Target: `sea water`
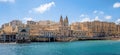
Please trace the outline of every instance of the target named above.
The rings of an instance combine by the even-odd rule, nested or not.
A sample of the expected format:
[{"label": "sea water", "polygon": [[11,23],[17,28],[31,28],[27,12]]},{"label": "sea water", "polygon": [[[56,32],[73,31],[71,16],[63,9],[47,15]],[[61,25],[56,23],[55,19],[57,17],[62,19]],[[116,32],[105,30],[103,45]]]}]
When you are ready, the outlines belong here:
[{"label": "sea water", "polygon": [[0,44],[0,55],[120,55],[120,41],[105,40],[101,40],[99,41],[82,41],[66,42],[38,42],[30,43],[18,44],[16,43],[12,44],[14,43],[10,44],[12,43],[5,44],[1,43],[3,44]]}]

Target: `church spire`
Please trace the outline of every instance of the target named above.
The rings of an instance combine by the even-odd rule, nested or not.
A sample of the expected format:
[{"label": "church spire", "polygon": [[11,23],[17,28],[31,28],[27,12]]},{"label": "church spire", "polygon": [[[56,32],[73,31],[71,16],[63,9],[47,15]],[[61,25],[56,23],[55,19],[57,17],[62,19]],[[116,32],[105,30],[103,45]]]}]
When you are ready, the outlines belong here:
[{"label": "church spire", "polygon": [[61,15],[60,20],[60,25],[63,25],[63,19]]},{"label": "church spire", "polygon": [[66,15],[66,18],[64,20],[64,25],[67,26],[68,26],[68,17]]},{"label": "church spire", "polygon": [[66,15],[66,23],[68,23],[68,17]]}]

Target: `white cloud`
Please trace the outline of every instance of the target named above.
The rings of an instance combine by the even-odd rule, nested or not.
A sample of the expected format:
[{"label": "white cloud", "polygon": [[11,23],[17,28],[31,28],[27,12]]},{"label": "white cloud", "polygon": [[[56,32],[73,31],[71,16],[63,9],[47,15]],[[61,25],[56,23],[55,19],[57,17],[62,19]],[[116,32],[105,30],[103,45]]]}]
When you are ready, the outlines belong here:
[{"label": "white cloud", "polygon": [[14,0],[0,0],[0,2],[7,2],[14,3],[16,1]]},{"label": "white cloud", "polygon": [[[82,17],[80,18],[81,20],[80,22],[87,22],[88,21],[88,22],[91,22],[91,21],[103,21],[101,19],[99,19],[99,16],[95,16],[95,18],[91,19],[91,17],[89,17],[88,15],[83,15],[83,14],[80,15],[80,17]],[[81,18],[82,18],[82,19]]]},{"label": "white cloud", "polygon": [[120,24],[120,18],[118,19],[117,19],[115,23],[118,24]]},{"label": "white cloud", "polygon": [[84,17],[86,15],[82,14],[81,13],[80,17]]},{"label": "white cloud", "polygon": [[104,12],[102,11],[100,11],[100,14],[104,14]]},{"label": "white cloud", "polygon": [[107,15],[109,16],[105,16],[105,19],[111,19],[113,17],[111,16]]},{"label": "white cloud", "polygon": [[89,19],[91,18],[85,17],[87,18],[84,18],[80,21],[83,22],[92,21]]},{"label": "white cloud", "polygon": [[96,16],[94,20],[100,20],[98,16]]},{"label": "white cloud", "polygon": [[120,8],[120,2],[116,2],[113,6],[113,8]]},{"label": "white cloud", "polygon": [[89,17],[89,16],[85,14],[81,14],[80,17],[81,18]]},{"label": "white cloud", "polygon": [[48,10],[53,6],[56,4],[54,2],[50,2],[50,3],[43,4],[36,8],[33,8],[33,11],[37,12],[42,14],[43,13]]},{"label": "white cloud", "polygon": [[84,14],[81,14],[80,17],[81,21],[79,22],[84,22],[91,21],[91,20],[88,15]]},{"label": "white cloud", "polygon": [[91,21],[103,21],[98,17],[100,16],[96,16],[93,20],[92,18]]},{"label": "white cloud", "polygon": [[96,14],[104,14],[104,12],[102,11],[94,10],[93,13]]},{"label": "white cloud", "polygon": [[26,20],[24,21],[30,21],[34,19],[30,17],[26,17],[22,19]]},{"label": "white cloud", "polygon": [[93,12],[93,13],[97,13],[99,11],[96,10],[94,11]]}]

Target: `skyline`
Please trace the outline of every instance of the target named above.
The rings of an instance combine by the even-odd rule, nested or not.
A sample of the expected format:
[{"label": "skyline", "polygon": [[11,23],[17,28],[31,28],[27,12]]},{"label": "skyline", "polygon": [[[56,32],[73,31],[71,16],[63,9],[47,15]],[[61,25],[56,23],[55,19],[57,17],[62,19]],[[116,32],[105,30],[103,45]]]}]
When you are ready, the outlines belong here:
[{"label": "skyline", "polygon": [[72,1],[73,0],[33,0],[35,1],[29,0],[0,0],[0,26],[4,23],[11,22],[9,21],[16,20],[20,20],[24,22],[28,20],[38,21],[39,20],[48,20],[57,21],[57,22],[59,21],[59,17],[62,15],[63,17],[68,16],[69,20],[70,23],[75,22],[94,21],[93,20],[107,21],[112,22],[120,22],[120,0],[111,0],[107,1],[103,0],[90,0],[92,1],[86,0],[78,0],[80,1],[76,0]]}]

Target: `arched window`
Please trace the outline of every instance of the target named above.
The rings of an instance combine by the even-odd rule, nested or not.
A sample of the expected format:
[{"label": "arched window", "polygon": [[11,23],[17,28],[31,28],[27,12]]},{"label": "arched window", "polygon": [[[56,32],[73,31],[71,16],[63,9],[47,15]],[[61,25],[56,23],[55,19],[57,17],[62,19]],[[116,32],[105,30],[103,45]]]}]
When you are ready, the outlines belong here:
[{"label": "arched window", "polygon": [[20,31],[22,32],[28,32],[24,29],[22,30]]}]

